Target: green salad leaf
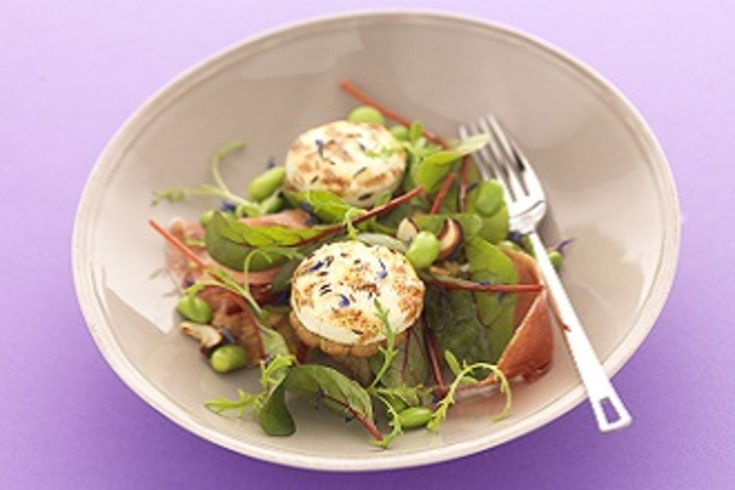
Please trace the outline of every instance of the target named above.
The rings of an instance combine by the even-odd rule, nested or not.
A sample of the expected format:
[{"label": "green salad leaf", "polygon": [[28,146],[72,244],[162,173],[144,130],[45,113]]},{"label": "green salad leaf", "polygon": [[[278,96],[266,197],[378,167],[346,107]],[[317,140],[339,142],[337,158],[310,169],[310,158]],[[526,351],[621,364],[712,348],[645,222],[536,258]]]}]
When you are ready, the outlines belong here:
[{"label": "green salad leaf", "polygon": [[[517,299],[516,295],[501,295],[497,293],[475,292],[478,316],[480,321],[486,326],[490,342],[491,354],[486,360],[496,363],[513,335],[513,314]],[[480,282],[485,281],[496,284],[516,284],[518,280],[516,271],[512,262],[499,248],[476,236],[467,244],[466,254],[470,267],[472,281]]]},{"label": "green salad leaf", "polygon": [[478,134],[464,140],[452,149],[437,151],[425,156],[420,162],[416,168],[414,178],[417,184],[420,185],[429,192],[432,192],[444,178],[452,169],[450,164],[458,160],[464,156],[470,154],[486,145],[490,139],[488,135],[482,134]]},{"label": "green salad leaf", "polygon": [[[381,386],[388,388],[397,388],[402,387],[407,388],[420,386],[427,382],[430,374],[430,369],[426,353],[423,334],[423,328],[422,324],[416,324],[408,330],[404,343],[397,347],[397,353],[388,366],[380,381]],[[377,373],[384,363],[384,356],[381,352],[368,359],[373,372]]]},{"label": "green salad leaf", "polygon": [[325,190],[312,190],[301,192],[284,191],[284,195],[291,206],[303,208],[326,223],[335,224],[343,222],[346,214],[352,207],[335,194]]},{"label": "green salad leaf", "polygon": [[[261,377],[260,382],[262,389],[261,393],[253,394],[248,393],[242,389],[238,390],[239,399],[233,400],[222,397],[205,402],[205,406],[216,413],[235,410],[238,417],[244,416],[248,408],[252,409],[264,431],[269,435],[280,436],[287,436],[295,432],[295,423],[285,403],[285,387],[284,382],[291,367],[295,361],[295,357],[289,354],[276,353],[282,350],[281,345],[286,351],[284,339],[276,340],[281,335],[274,331],[272,335],[263,337],[269,339],[271,351],[275,355],[270,362],[261,362]],[[262,328],[263,333],[271,329]]]},{"label": "green salad leaf", "polygon": [[284,247],[296,245],[302,240],[316,236],[322,231],[323,227],[312,227],[305,229],[294,229],[276,226],[270,227],[256,227],[247,225],[221,212],[215,212],[205,228],[205,243],[208,253],[218,262],[230,268],[243,271],[245,260],[255,247],[271,247],[271,254],[258,254],[252,257],[249,263],[251,270],[262,270],[280,265],[290,258],[287,253],[283,253],[284,249],[276,250],[274,246]]},{"label": "green salad leaf", "polygon": [[450,350],[461,361],[472,363],[490,359],[492,351],[486,328],[479,319],[473,293],[469,291],[453,290],[445,290],[435,287],[427,287],[424,302],[427,321],[433,331],[441,351]]},{"label": "green salad leaf", "polygon": [[353,380],[333,368],[316,364],[303,364],[291,368],[284,382],[286,389],[302,396],[316,403],[320,402],[330,409],[346,417],[359,416],[368,421],[373,421],[373,411],[370,397],[366,390]]},{"label": "green salad leaf", "polygon": [[279,384],[267,399],[262,408],[257,415],[259,424],[268,435],[275,436],[287,436],[291,435],[295,432],[296,428],[294,420],[285,402],[285,396],[286,390],[284,384]]}]

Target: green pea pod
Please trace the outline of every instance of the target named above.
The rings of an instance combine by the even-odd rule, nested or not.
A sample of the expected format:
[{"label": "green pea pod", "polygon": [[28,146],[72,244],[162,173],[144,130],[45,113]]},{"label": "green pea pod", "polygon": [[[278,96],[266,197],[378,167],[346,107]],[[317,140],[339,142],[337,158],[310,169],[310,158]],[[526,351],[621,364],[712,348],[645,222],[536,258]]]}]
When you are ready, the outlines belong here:
[{"label": "green pea pod", "polygon": [[245,366],[247,362],[247,355],[245,351],[241,346],[234,344],[227,344],[219,347],[212,352],[209,361],[210,361],[210,365],[216,372],[225,373],[239,369]]},{"label": "green pea pod", "polygon": [[179,299],[177,306],[179,313],[192,322],[200,324],[207,324],[211,321],[213,314],[212,310],[208,303],[199,297],[190,295],[185,295]]},{"label": "green pea pod", "polygon": [[249,193],[252,198],[258,201],[265,199],[273,194],[284,183],[286,171],[284,167],[274,167],[261,174],[251,181],[249,187]]},{"label": "green pea pod", "polygon": [[410,407],[398,412],[399,419],[402,429],[414,429],[423,427],[431,420],[433,413],[429,408],[423,407]]}]

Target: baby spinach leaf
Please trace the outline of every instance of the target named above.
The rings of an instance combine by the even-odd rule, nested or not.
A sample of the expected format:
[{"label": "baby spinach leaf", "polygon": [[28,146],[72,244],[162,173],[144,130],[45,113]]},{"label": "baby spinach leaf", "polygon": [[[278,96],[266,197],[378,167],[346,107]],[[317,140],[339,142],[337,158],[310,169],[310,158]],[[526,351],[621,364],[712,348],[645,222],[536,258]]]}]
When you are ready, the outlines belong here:
[{"label": "baby spinach leaf", "polygon": [[223,215],[217,211],[205,228],[205,243],[207,251],[213,259],[223,265],[232,269],[242,271],[244,262],[248,254],[252,251],[252,247],[246,245],[232,240],[226,237],[221,230],[228,226]]},{"label": "baby spinach leaf", "polygon": [[271,245],[290,246],[298,244],[302,240],[311,238],[323,231],[324,227],[314,226],[307,228],[289,228],[278,226],[254,227],[227,216],[221,212],[215,214],[208,226],[213,224],[216,230],[223,236],[229,240],[239,243],[256,247]]},{"label": "baby spinach leaf", "polygon": [[[305,229],[294,229],[274,226],[270,227],[255,227],[247,225],[217,211],[207,225],[205,231],[205,243],[208,253],[218,262],[230,268],[241,271],[243,270],[245,260],[254,248],[270,246],[292,246],[303,240],[315,236],[322,231],[322,227],[313,227]],[[261,253],[255,254],[250,262],[250,270],[261,270],[277,266],[289,259],[288,254],[280,253],[272,248],[270,254]]]},{"label": "baby spinach leaf", "polygon": [[258,413],[258,422],[267,434],[273,436],[287,436],[291,435],[295,432],[296,428],[294,420],[285,402],[285,386],[281,383],[271,394],[263,406]]},{"label": "baby spinach leaf", "polygon": [[[479,319],[487,328],[491,349],[490,363],[497,361],[513,335],[513,314],[516,302],[516,295],[502,295],[495,293],[485,293],[479,292],[475,293]],[[479,282],[484,281],[503,284],[516,284],[518,279],[516,271],[511,260],[498,248],[481,238],[477,237],[469,242],[466,248],[466,255],[469,263],[472,280]]]},{"label": "baby spinach leaf", "polygon": [[464,140],[453,149],[438,151],[424,157],[415,172],[414,178],[417,184],[421,185],[428,192],[432,192],[451,169],[450,164],[456,161],[465,155],[470,154],[486,145],[489,140],[489,136],[484,134],[478,134]]},{"label": "baby spinach leaf", "polygon": [[327,407],[346,417],[352,417],[355,413],[371,422],[373,418],[373,410],[369,394],[358,383],[332,368],[326,366],[313,364],[304,364],[291,368],[284,382],[286,389],[305,397],[317,401],[321,400]]},{"label": "baby spinach leaf", "polygon": [[[286,358],[289,357],[290,353],[284,338],[279,332],[271,328],[261,326],[260,331],[266,355],[270,359],[274,360],[281,356]],[[271,371],[277,371],[273,367]]]},{"label": "baby spinach leaf", "polygon": [[[422,325],[416,324],[408,331],[404,343],[397,347],[398,352],[381,379],[382,386],[391,388],[403,386],[408,387],[413,387],[421,385],[427,382],[430,371],[425,349]],[[383,364],[384,357],[381,352],[368,359],[372,371],[376,374]]]},{"label": "baby spinach leaf", "polygon": [[427,287],[424,304],[427,320],[433,331],[441,351],[450,350],[460,361],[469,363],[487,360],[491,357],[491,348],[485,326],[479,321],[472,291],[446,290],[434,287]]}]

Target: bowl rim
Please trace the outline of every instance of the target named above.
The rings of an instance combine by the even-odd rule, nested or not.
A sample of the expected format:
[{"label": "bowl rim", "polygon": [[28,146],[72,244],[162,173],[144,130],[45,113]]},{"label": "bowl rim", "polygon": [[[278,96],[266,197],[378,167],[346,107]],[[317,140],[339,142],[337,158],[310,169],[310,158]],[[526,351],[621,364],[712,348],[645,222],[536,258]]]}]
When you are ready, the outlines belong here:
[{"label": "bowl rim", "polygon": [[187,86],[195,85],[231,63],[232,55],[248,45],[280,41],[286,36],[329,24],[353,23],[357,25],[396,18],[455,24],[459,27],[478,28],[508,37],[542,51],[598,88],[608,104],[620,114],[627,115],[624,120],[651,163],[651,169],[662,196],[663,239],[656,272],[630,332],[613,350],[603,364],[608,375],[613,376],[634,353],[651,330],[663,307],[673,284],[680,248],[680,209],[675,183],[665,155],[657,139],[639,111],[613,84],[588,65],[554,45],[520,29],[474,16],[436,10],[402,8],[332,13],[287,23],[235,42],[183,71],[155,92],[129,116],[111,138],[99,156],[87,180],[78,205],[73,228],[71,250],[73,280],[80,308],[94,341],[108,364],[130,389],[156,410],[181,427],[219,446],[261,460],[298,468],[345,472],[397,469],[447,461],[488,449],[530,432],[554,420],[579,405],[586,397],[581,383],[517,424],[497,432],[466,441],[406,454],[387,453],[383,458],[355,458],[315,456],[294,451],[287,453],[273,447],[256,444],[225,435],[197,421],[180,406],[157,390],[123,354],[106,322],[95,291],[89,253],[97,200],[101,197],[103,188],[99,184],[115,170],[117,156],[134,140],[132,128],[142,127],[181,95]]}]

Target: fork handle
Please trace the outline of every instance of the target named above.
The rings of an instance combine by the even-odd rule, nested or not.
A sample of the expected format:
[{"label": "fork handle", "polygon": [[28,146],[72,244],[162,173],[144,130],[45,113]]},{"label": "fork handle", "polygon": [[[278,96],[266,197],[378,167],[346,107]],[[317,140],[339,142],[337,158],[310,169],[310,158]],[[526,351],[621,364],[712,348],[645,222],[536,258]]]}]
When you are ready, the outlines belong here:
[{"label": "fork handle", "polygon": [[[546,248],[536,232],[532,231],[529,235],[537,262],[557,310],[558,317],[562,322],[567,344],[579,374],[585,387],[600,431],[609,432],[627,427],[633,421],[631,416],[621,400],[597,357],[577,315],[556,272],[547,255]],[[617,413],[617,419],[611,414],[606,413],[604,405],[606,400]]]}]

